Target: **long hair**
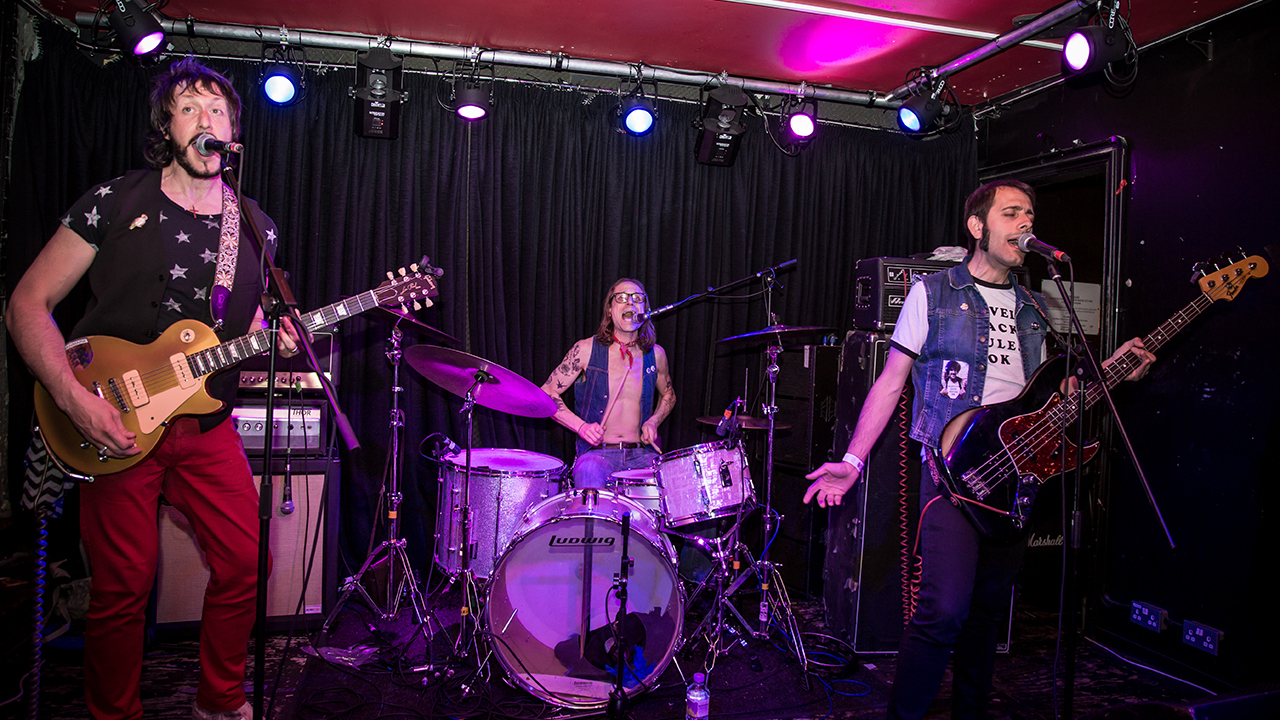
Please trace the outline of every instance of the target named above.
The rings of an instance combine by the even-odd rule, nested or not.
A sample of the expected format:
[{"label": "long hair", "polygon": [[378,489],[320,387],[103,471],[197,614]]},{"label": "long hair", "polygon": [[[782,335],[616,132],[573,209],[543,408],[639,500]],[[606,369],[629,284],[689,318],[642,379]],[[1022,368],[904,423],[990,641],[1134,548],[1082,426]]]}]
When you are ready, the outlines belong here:
[{"label": "long hair", "polygon": [[230,81],[223,75],[205,66],[190,55],[171,64],[168,69],[155,78],[149,95],[150,113],[150,128],[145,141],[144,158],[151,169],[161,169],[169,165],[174,159],[169,138],[166,136],[172,119],[172,110],[178,94],[194,86],[206,92],[220,95],[226,100],[230,117],[233,141],[239,138],[240,126],[241,101]]},{"label": "long hair", "polygon": [[970,217],[977,216],[983,224],[984,229],[981,238],[971,238],[969,245],[970,254],[974,253],[976,245],[985,251],[989,249],[986,244],[987,232],[986,227],[988,214],[994,202],[996,193],[1000,187],[1009,187],[1020,191],[1026,194],[1034,208],[1036,201],[1036,194],[1034,189],[1024,182],[1014,179],[1000,179],[986,183],[971,193],[966,201],[964,209],[964,221],[966,225]]},{"label": "long hair", "polygon": [[[620,278],[610,286],[604,299],[603,308],[603,317],[595,337],[597,341],[606,346],[614,343],[614,335],[615,329],[611,313],[612,299],[619,285],[625,282],[634,283],[646,297],[645,310],[649,310],[648,293],[641,281],[629,278]],[[656,333],[651,319],[646,319],[637,331],[637,346],[643,353],[647,353],[656,343]]]}]

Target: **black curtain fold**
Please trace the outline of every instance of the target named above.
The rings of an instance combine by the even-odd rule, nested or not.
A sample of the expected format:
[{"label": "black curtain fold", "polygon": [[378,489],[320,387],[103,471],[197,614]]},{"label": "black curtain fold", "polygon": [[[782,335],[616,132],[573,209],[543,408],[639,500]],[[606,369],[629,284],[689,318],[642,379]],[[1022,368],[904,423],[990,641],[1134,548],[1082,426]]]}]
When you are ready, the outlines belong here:
[{"label": "black curtain fold", "polygon": [[[540,385],[573,342],[592,333],[600,320],[604,289],[619,276],[643,281],[656,307],[797,257],[798,270],[780,275],[773,306],[781,323],[849,329],[855,261],[866,257],[906,255],[964,241],[960,215],[964,197],[976,184],[976,138],[968,130],[924,141],[889,132],[826,126],[798,158],[775,149],[758,117],[751,117],[735,167],[705,167],[694,162],[696,106],[658,100],[658,128],[642,139],[614,131],[614,95],[500,82],[489,118],[469,124],[440,106],[448,85],[435,77],[408,73],[398,140],[364,139],[353,134],[352,68],[309,70],[307,97],[291,108],[270,107],[257,88],[257,63],[220,59],[205,62],[231,77],[243,99],[244,189],[276,222],[282,234],[277,262],[290,272],[294,291],[308,309],[369,289],[424,254],[445,271],[435,303],[416,317],[460,339],[463,350],[504,366]],[[79,53],[64,28],[41,24],[42,53],[26,64],[17,120],[10,195],[9,282],[14,283],[56,227],[60,215],[91,185],[141,165],[149,71],[118,62],[99,68]],[[726,348],[715,341],[767,325],[760,296],[747,300],[694,303],[657,321],[658,339],[668,352],[679,402],[662,431],[665,451],[707,440],[695,417],[718,411],[742,389],[744,369],[758,386],[759,349]],[[340,396],[361,440],[361,451],[343,454],[343,557],[357,567],[379,520],[374,517],[389,438],[390,370],[385,354],[390,323],[375,312],[343,322]],[[429,563],[436,504],[435,467],[417,453],[420,441],[434,431],[464,442],[458,399],[403,366],[405,429],[404,531],[415,561]],[[476,447],[520,447],[572,460],[572,436],[548,420],[517,418],[481,408],[474,414]],[[31,384],[17,364],[14,427],[25,428],[29,400],[17,400]],[[84,306],[82,289],[61,305],[56,316],[65,329]],[[405,345],[431,342],[407,328]]]}]

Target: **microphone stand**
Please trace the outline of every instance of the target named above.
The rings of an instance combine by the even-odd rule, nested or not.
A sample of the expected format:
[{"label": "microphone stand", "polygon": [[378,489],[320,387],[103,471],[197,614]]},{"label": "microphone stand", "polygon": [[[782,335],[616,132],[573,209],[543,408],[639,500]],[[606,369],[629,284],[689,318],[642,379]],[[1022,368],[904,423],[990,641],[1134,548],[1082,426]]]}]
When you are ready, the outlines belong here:
[{"label": "microphone stand", "polygon": [[[1100,386],[1110,412],[1140,481],[1166,535],[1170,548],[1175,546],[1108,387],[1105,372],[1087,341],[1071,296],[1067,293],[1061,274],[1053,258],[1045,256],[1052,276],[1080,341],[1080,354],[1084,360],[1075,370],[1079,383],[1074,396],[1077,432],[1075,477],[1070,514],[1070,528],[1064,528],[1064,569],[1065,585],[1061,623],[1066,632],[1065,644],[1063,717],[1073,717],[1076,644],[1075,633],[1076,608],[1079,590],[1079,571],[1078,558],[1083,536],[1083,515],[1079,505],[1083,476],[1085,380],[1091,378]],[[1061,428],[1064,437],[1062,453],[1066,452],[1066,425]],[[1065,483],[1066,467],[1064,461],[1062,475]]]},{"label": "microphone stand", "polygon": [[287,312],[292,318],[298,331],[300,343],[323,388],[335,421],[349,450],[357,450],[360,446],[350,422],[342,411],[330,380],[318,370],[321,366],[298,312],[298,305],[283,271],[276,265],[265,243],[265,238],[252,213],[246,208],[237,175],[227,168],[222,172],[223,180],[236,194],[242,222],[247,225],[260,253],[269,281],[262,297],[263,309],[269,319],[272,341],[268,354],[267,392],[265,410],[265,426],[262,468],[259,490],[259,527],[255,620],[255,647],[253,685],[253,717],[258,720],[264,719],[265,656],[267,607],[267,589],[270,530],[273,500],[272,463],[273,443],[273,422],[276,376],[276,342],[279,336],[282,315]]},{"label": "microphone stand", "polygon": [[606,710],[607,716],[616,720],[627,716],[628,712],[629,700],[624,687],[625,672],[627,664],[626,657],[627,646],[625,642],[625,621],[627,614],[628,590],[628,578],[631,562],[628,552],[631,517],[631,511],[622,513],[621,537],[622,541],[622,551],[616,596],[619,600],[619,609],[615,618],[614,643],[618,655],[615,688],[610,694]]},{"label": "microphone stand", "polygon": [[762,278],[775,276],[779,271],[790,270],[798,265],[798,259],[792,259],[766,269],[715,288],[709,288],[705,291],[695,294],[683,299],[656,309],[646,314],[646,319],[653,319],[694,301],[706,297],[715,295]]}]

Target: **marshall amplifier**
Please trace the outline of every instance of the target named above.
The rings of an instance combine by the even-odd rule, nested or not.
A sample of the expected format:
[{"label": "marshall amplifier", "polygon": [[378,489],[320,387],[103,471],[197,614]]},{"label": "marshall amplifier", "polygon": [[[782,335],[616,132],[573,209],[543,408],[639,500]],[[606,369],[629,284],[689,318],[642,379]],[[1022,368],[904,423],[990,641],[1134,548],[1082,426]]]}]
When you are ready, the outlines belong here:
[{"label": "marshall amplifier", "polygon": [[[856,263],[853,321],[853,328],[883,332],[891,331],[895,325],[908,292],[916,278],[948,269],[959,263],[948,261],[938,261],[904,258],[879,257],[861,260]],[[1019,284],[1029,288],[1030,278],[1025,268],[1016,268],[1015,272]]]}]

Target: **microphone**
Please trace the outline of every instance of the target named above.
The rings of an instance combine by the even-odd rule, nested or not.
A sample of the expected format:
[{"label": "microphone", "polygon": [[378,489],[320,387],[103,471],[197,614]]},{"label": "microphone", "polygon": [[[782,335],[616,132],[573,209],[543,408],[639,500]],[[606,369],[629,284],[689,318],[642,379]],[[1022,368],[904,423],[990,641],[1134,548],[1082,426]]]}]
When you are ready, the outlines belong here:
[{"label": "microphone", "polygon": [[441,435],[440,448],[441,457],[446,456],[461,454],[461,449],[456,443],[446,436]]},{"label": "microphone", "polygon": [[241,153],[245,147],[241,144],[236,142],[226,142],[218,140],[212,135],[208,133],[203,133],[195,139],[194,145],[197,151],[200,155],[208,157],[218,153]]},{"label": "microphone", "polygon": [[1066,253],[1051,246],[1039,240],[1032,233],[1023,233],[1018,239],[1018,247],[1024,252],[1034,252],[1042,255],[1049,259],[1069,263],[1071,262],[1070,258]]},{"label": "microphone", "polygon": [[741,398],[736,398],[725,410],[722,418],[718,424],[716,430],[717,435],[721,437],[725,437],[736,427],[735,412],[738,405],[741,401]]},{"label": "microphone", "polygon": [[637,311],[634,316],[636,321],[642,324],[649,319],[651,313]]},{"label": "microphone", "polygon": [[295,510],[295,505],[292,500],[291,477],[291,467],[290,463],[286,462],[283,480],[282,499],[280,507],[280,511],[282,515],[292,514]]}]

